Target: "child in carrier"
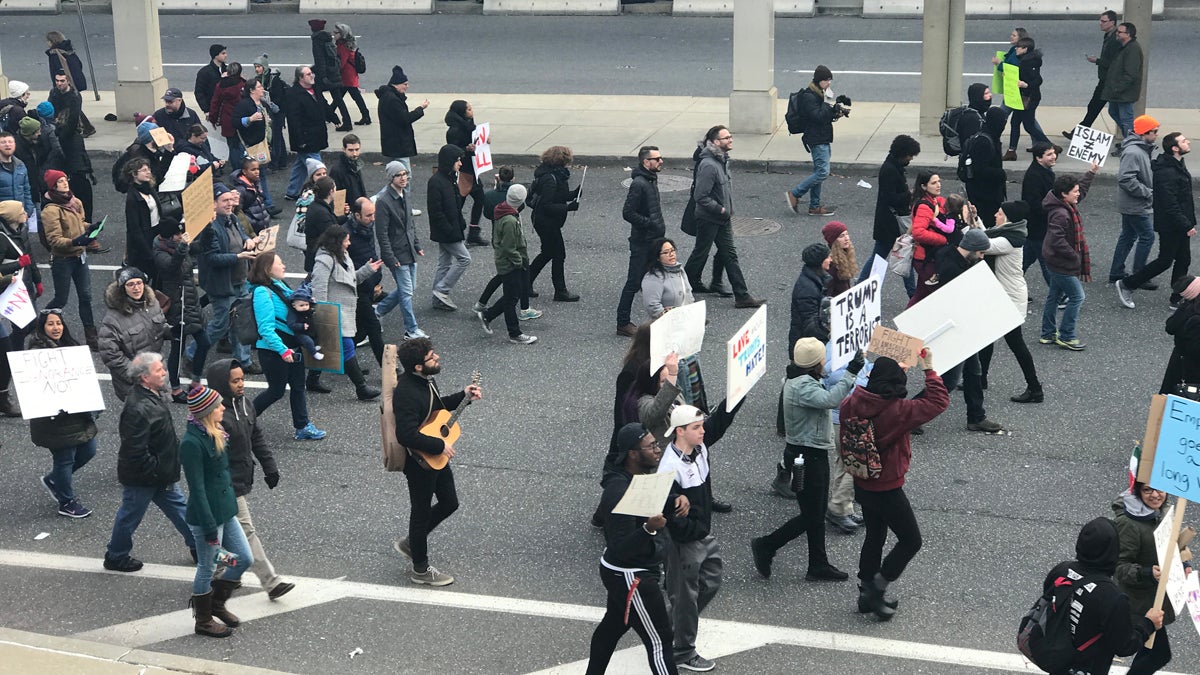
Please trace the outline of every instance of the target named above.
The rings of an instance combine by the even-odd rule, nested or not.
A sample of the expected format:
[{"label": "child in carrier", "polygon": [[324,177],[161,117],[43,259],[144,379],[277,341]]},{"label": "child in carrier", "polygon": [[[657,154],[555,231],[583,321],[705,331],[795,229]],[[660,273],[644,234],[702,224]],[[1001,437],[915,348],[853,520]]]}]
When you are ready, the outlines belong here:
[{"label": "child in carrier", "polygon": [[318,343],[319,335],[314,318],[314,306],[311,288],[307,282],[301,284],[294,292],[290,300],[290,308],[287,315],[286,322],[303,349],[317,360],[322,360],[324,356]]}]

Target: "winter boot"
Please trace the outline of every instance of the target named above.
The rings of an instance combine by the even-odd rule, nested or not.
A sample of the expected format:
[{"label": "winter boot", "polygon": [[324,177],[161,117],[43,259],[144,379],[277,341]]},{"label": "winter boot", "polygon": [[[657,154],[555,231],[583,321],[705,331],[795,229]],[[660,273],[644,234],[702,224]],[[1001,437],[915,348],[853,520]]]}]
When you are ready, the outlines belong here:
[{"label": "winter boot", "polygon": [[[866,598],[866,593],[864,584],[859,583],[858,587],[859,593],[858,605],[857,609],[858,613],[871,613],[873,609]],[[893,610],[898,609],[898,600],[890,599],[885,596],[884,602],[884,606]]]},{"label": "winter boot", "polygon": [[481,228],[477,225],[473,225],[468,228],[468,236],[466,242],[467,246],[485,246],[490,245],[490,241],[482,237]]},{"label": "winter boot", "polygon": [[777,474],[772,483],[772,489],[778,495],[785,498],[792,499],[796,498],[795,492],[791,489],[792,471],[789,467],[784,467],[781,463],[777,467]]},{"label": "winter boot", "polygon": [[372,125],[372,120],[369,111],[365,110],[362,110],[362,115],[361,119],[354,123],[357,125],[362,126]]},{"label": "winter boot", "polygon": [[206,636],[222,638],[232,635],[232,629],[214,620],[212,612],[214,590],[202,595],[192,595],[189,604],[192,608],[195,619],[195,633]]},{"label": "winter boot", "polygon": [[351,358],[345,362],[344,369],[347,376],[355,386],[357,398],[362,401],[368,401],[379,397],[382,393],[381,389],[367,384],[367,383],[356,358]]},{"label": "winter boot", "polygon": [[308,392],[321,393],[331,393],[333,390],[320,381],[320,371],[310,371],[306,377],[306,383],[305,387]]},{"label": "winter boot", "polygon": [[214,580],[212,584],[211,599],[211,614],[227,626],[231,628],[239,626],[240,622],[237,616],[226,610],[226,603],[234,590],[241,586],[240,582],[224,580]]},{"label": "winter boot", "polygon": [[94,326],[85,326],[84,329],[86,343],[91,351],[95,352],[99,352],[98,339],[98,329]]},{"label": "winter boot", "polygon": [[873,612],[880,621],[887,621],[893,618],[896,610],[886,602],[885,597],[887,587],[889,583],[880,573],[876,573],[870,581],[864,582],[860,590],[859,601],[859,606],[865,608],[868,612]]},{"label": "winter boot", "polygon": [[9,388],[0,389],[0,415],[7,417],[21,417],[22,414],[18,404],[11,400],[9,394]]}]

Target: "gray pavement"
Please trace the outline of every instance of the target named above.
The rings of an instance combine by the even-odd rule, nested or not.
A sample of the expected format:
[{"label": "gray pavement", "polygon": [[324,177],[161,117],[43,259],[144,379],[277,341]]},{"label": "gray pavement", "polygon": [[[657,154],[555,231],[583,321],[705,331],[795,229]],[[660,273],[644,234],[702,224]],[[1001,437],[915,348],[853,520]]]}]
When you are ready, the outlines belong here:
[{"label": "gray pavement", "polygon": [[[603,539],[586,523],[598,496],[598,468],[609,436],[613,379],[629,342],[613,334],[615,306],[624,271],[627,228],[619,216],[627,165],[593,161],[584,206],[566,224],[568,281],[584,299],[578,304],[553,303],[546,278],[538,282],[545,317],[522,326],[542,339],[528,348],[482,333],[470,312],[440,313],[429,308],[432,245],[418,271],[416,310],[443,357],[442,388],[461,387],[474,367],[483,371],[485,399],[467,411],[454,465],[462,508],[431,537],[431,562],[459,579],[446,590],[412,588],[390,543],[408,524],[404,479],[380,471],[376,405],[356,402],[345,378],[325,376],[336,392],[308,397],[312,419],[331,434],[318,444],[293,442],[284,401],[264,413],[262,423],[281,467],[282,480],[274,491],[259,483],[250,497],[260,534],[277,569],[301,583],[279,603],[268,603],[250,581],[231,606],[251,618],[230,640],[206,640],[187,632],[189,560],[178,536],[158,512],[150,511],[135,540],[135,555],[152,565],[137,575],[103,573],[100,562],[121,492],[115,480],[117,409],[100,416],[100,453],[77,477],[77,493],[96,513],[81,522],[58,517],[36,478],[49,467],[49,453],[30,444],[26,422],[0,419],[0,441],[9,449],[1,493],[0,626],[55,636],[73,636],[160,653],[294,672],[577,672],[605,595],[595,575]],[[1024,384],[1008,350],[998,346],[987,394],[987,413],[1012,433],[992,436],[967,432],[962,396],[916,440],[908,487],[926,544],[895,589],[902,603],[898,619],[885,625],[853,613],[854,586],[804,582],[805,545],[800,541],[781,551],[770,582],[753,573],[747,542],[794,515],[796,507],[767,490],[782,444],[772,431],[790,297],[802,247],[818,238],[824,220],[787,213],[781,194],[802,171],[735,169],[738,212],[754,227],[778,221],[780,230],[737,240],[752,292],[768,300],[769,375],[752,391],[731,432],[713,450],[715,492],[736,507],[713,521],[726,560],[724,588],[704,614],[700,650],[719,657],[721,672],[799,672],[864,667],[900,673],[977,673],[1024,670],[1012,647],[1017,620],[1033,601],[1048,567],[1071,556],[1080,524],[1103,514],[1124,486],[1129,451],[1144,429],[1148,398],[1158,387],[1171,343],[1163,330],[1167,293],[1137,293],[1138,309],[1126,310],[1103,282],[1119,226],[1112,179],[1100,177],[1081,208],[1095,266],[1078,330],[1089,349],[1079,354],[1031,344],[1048,399],[1031,407],[1007,402]],[[868,250],[875,192],[854,186],[860,178],[875,183],[873,169],[840,170],[824,187],[860,252]],[[702,356],[709,393],[719,399],[725,383],[720,346],[750,315],[710,297],[708,342]],[[1200,643],[1190,627],[1177,623],[1171,632],[1174,673],[1200,673]],[[452,297],[467,308],[493,270],[489,249],[471,249],[475,260]],[[853,572],[862,535],[828,535],[833,563]],[[121,213],[122,201],[106,182],[107,154],[98,166],[97,213]],[[686,192],[663,192],[664,211],[685,255],[693,242],[676,230]],[[1036,341],[1044,284],[1031,272],[1026,340]],[[889,279],[884,292],[885,321],[903,308],[902,285]],[[94,264],[119,264],[122,227],[105,230],[114,252],[93,257]],[[403,329],[394,313],[385,322],[385,336],[395,340]],[[623,654],[628,672],[644,672],[636,650]],[[96,303],[111,271],[92,274]],[[301,269],[298,251],[284,251],[290,271]],[[518,180],[530,180],[531,162],[517,162]],[[415,204],[424,203],[424,181],[416,181]],[[382,185],[378,173],[368,173],[368,188]],[[666,172],[680,177],[684,167],[672,161]],[[107,401],[116,406],[109,384],[101,383]]]}]

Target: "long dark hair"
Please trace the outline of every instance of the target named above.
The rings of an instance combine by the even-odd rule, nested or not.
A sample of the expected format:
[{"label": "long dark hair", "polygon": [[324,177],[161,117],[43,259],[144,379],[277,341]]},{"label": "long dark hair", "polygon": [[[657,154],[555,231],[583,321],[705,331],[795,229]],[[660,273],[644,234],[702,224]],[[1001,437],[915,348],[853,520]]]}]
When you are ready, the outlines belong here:
[{"label": "long dark hair", "polygon": [[920,202],[930,197],[925,187],[933,177],[940,175],[935,171],[922,170],[917,172],[912,192],[912,199],[910,207],[910,211],[914,211]]},{"label": "long dark hair", "polygon": [[31,345],[35,342],[40,343],[49,344],[50,339],[45,331],[45,325],[50,315],[56,314],[63,323],[63,335],[57,342],[58,347],[77,346],[79,344],[71,335],[65,320],[65,313],[60,309],[44,309],[40,311],[35,320],[34,329],[28,341]]},{"label": "long dark hair", "polygon": [[648,262],[645,272],[645,274],[653,274],[665,278],[666,274],[666,270],[661,261],[661,250],[664,244],[669,243],[675,249],[678,257],[678,251],[675,243],[671,238],[662,237],[655,240],[651,245],[650,249],[653,254]]},{"label": "long dark hair", "polygon": [[339,264],[345,268],[347,266],[346,257],[346,248],[341,244],[349,235],[348,231],[342,227],[336,226],[332,226],[326,228],[317,240],[317,248],[326,252]]}]

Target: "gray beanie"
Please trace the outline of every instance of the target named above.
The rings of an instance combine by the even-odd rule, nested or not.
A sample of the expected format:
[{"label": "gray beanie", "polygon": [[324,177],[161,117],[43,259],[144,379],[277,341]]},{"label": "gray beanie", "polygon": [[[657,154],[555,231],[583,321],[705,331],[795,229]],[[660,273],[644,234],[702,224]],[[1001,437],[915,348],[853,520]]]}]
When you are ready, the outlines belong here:
[{"label": "gray beanie", "polygon": [[397,160],[393,160],[386,165],[385,169],[385,173],[389,181],[401,172],[408,172],[407,167],[401,162]]},{"label": "gray beanie", "polygon": [[990,243],[989,239],[984,231],[976,228],[971,228],[963,236],[961,241],[958,246],[964,250],[974,252],[985,251],[990,247]]},{"label": "gray beanie", "polygon": [[318,159],[312,158],[310,157],[305,160],[305,166],[307,173],[307,178],[310,180],[317,170],[322,168],[326,168],[326,165]]},{"label": "gray beanie", "polygon": [[515,184],[509,187],[506,196],[506,203],[515,209],[519,209],[524,205],[527,194],[527,190],[522,184]]}]

